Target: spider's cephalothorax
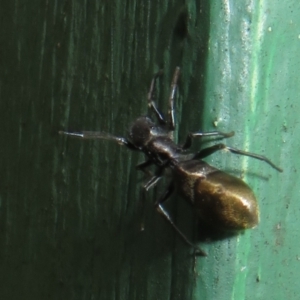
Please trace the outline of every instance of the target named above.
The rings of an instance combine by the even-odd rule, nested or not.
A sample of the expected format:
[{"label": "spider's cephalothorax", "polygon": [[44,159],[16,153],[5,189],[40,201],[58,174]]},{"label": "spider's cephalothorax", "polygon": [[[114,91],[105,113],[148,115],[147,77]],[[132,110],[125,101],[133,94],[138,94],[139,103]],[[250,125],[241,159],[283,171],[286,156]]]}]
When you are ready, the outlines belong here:
[{"label": "spider's cephalothorax", "polygon": [[[147,190],[154,186],[163,175],[166,168],[170,169],[172,174],[171,181],[166,190],[154,204],[157,211],[171,224],[173,228],[183,239],[188,244],[194,246],[180,230],[173,221],[168,212],[164,209],[163,204],[175,190],[191,203],[194,210],[199,217],[213,226],[225,230],[242,230],[256,226],[259,221],[259,209],[254,194],[248,185],[240,179],[213,167],[201,160],[219,150],[225,149],[232,153],[252,157],[266,162],[278,171],[283,172],[267,158],[263,156],[226,146],[222,142],[193,153],[186,153],[192,144],[192,138],[199,137],[215,136],[225,138],[233,136],[235,132],[223,133],[218,131],[189,133],[183,145],[177,145],[172,139],[175,128],[174,111],[174,100],[180,69],[176,67],[172,81],[168,107],[167,119],[165,119],[158,109],[154,100],[154,92],[157,78],[162,72],[160,71],[153,77],[148,95],[148,105],[156,116],[157,124],[149,116],[143,116],[136,119],[131,126],[128,139],[101,132],[84,131],[80,132],[67,132],[63,131],[59,133],[86,139],[105,139],[112,140],[133,150],[143,152],[147,158],[145,162],[139,164],[137,168],[152,176],[143,187]],[[151,164],[157,167],[154,174],[150,173],[147,169]],[[200,255],[207,255],[201,249],[197,248]]]}]

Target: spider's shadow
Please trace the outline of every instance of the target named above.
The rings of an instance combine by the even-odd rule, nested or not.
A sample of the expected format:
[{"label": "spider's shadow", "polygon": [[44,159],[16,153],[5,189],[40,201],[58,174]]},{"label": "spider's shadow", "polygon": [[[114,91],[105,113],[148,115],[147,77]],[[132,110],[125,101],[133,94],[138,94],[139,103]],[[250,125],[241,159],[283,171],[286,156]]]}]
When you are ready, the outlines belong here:
[{"label": "spider's shadow", "polygon": [[196,241],[199,242],[206,242],[211,241],[209,242],[224,240],[229,238],[234,237],[240,234],[243,234],[243,231],[227,231],[211,226],[211,225],[200,220],[195,221],[197,222],[196,227],[197,231]]}]

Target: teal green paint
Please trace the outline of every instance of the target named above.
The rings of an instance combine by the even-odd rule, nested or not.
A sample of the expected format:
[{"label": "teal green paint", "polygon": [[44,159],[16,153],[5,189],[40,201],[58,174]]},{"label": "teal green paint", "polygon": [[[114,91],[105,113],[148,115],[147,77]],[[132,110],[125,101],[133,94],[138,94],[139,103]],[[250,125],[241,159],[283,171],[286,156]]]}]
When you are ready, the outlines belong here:
[{"label": "teal green paint", "polygon": [[235,269],[235,273],[239,275],[235,277],[235,281],[232,288],[232,299],[235,300],[241,299],[245,299],[245,290],[246,282],[248,271],[248,264],[249,254],[251,250],[251,246],[250,235],[249,233],[245,233],[244,237],[243,235],[242,243],[241,244],[241,240],[238,236],[237,241],[236,249],[237,253],[237,254],[235,258],[235,262],[236,264]]},{"label": "teal green paint", "polygon": [[[240,261],[247,266],[246,272],[231,269],[231,261],[224,266],[220,264],[219,272],[229,273],[233,274],[232,289],[228,290],[223,285],[213,286],[211,291],[206,291],[209,299],[260,299],[267,298],[282,299],[286,290],[292,298],[296,299],[296,290],[299,291],[299,285],[289,285],[288,281],[278,275],[291,265],[277,262],[281,259],[292,262],[294,251],[300,248],[291,239],[287,231],[291,230],[295,234],[298,218],[292,207],[298,211],[297,201],[293,199],[292,192],[299,192],[299,188],[291,187],[291,181],[295,182],[299,179],[295,170],[299,167],[299,158],[293,156],[295,148],[289,146],[288,135],[297,136],[298,124],[292,111],[298,111],[299,77],[296,70],[299,66],[299,45],[297,27],[299,20],[299,6],[293,0],[287,3],[264,1],[255,3],[251,1],[251,32],[248,46],[239,52],[224,53],[220,49],[237,46],[241,41],[236,37],[244,33],[236,31],[225,21],[240,25],[249,17],[243,10],[244,4],[228,2],[222,5],[218,2],[212,3],[212,16],[218,17],[219,22],[212,21],[209,54],[207,66],[207,77],[205,111],[204,116],[207,127],[211,126],[212,120],[219,120],[217,129],[228,131],[236,129],[236,136],[225,141],[227,144],[258,153],[263,153],[284,169],[284,174],[279,174],[267,166],[251,159],[233,157],[228,154],[217,154],[210,158],[215,165],[235,170],[243,170],[245,178],[256,194],[261,210],[261,221],[259,226],[236,239],[232,238],[232,244],[236,245],[234,253],[236,262]],[[245,65],[249,72],[246,79],[243,92],[239,91],[237,75],[242,69],[238,65],[240,61],[246,62],[250,63]],[[208,287],[213,275],[208,271],[211,259],[198,268],[205,271],[207,276],[204,280]],[[225,240],[209,246],[207,251],[212,251],[212,247],[218,248],[225,244]],[[222,298],[216,290],[222,286]],[[270,288],[277,282],[278,290]],[[228,258],[225,251],[223,256],[219,253],[219,257]],[[230,7],[231,17],[227,16],[228,7]],[[294,277],[298,272],[292,267]],[[297,139],[291,143],[299,144]],[[240,17],[240,23],[234,19]],[[238,9],[241,15],[236,14]]]}]

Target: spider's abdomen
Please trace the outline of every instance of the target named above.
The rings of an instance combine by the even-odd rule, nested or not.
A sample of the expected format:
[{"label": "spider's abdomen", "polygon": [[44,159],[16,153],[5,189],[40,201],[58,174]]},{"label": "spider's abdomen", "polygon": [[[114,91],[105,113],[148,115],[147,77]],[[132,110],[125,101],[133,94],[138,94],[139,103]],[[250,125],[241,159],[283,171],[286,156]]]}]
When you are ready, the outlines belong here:
[{"label": "spider's abdomen", "polygon": [[248,185],[240,179],[215,168],[202,161],[189,160],[179,163],[174,169],[174,176],[178,192],[187,200],[192,203],[198,216],[215,227],[225,230],[241,230],[254,227],[259,223],[259,212],[257,202],[254,194]]}]

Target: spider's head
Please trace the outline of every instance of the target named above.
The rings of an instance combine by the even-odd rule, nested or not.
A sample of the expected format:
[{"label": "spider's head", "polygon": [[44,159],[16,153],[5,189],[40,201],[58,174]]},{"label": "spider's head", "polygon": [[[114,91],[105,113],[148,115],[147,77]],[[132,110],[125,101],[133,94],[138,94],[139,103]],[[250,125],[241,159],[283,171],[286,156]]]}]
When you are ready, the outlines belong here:
[{"label": "spider's head", "polygon": [[131,140],[134,145],[138,147],[142,147],[146,145],[147,143],[151,138],[152,134],[151,135],[151,130],[156,127],[152,120],[148,117],[139,117],[139,118],[135,120],[130,129],[129,135]]},{"label": "spider's head", "polygon": [[146,116],[142,116],[135,120],[130,129],[129,135],[130,137],[131,142],[137,147],[141,148],[147,145],[148,142],[154,137],[158,136],[165,135],[165,133],[163,129],[155,124],[150,118]]}]

